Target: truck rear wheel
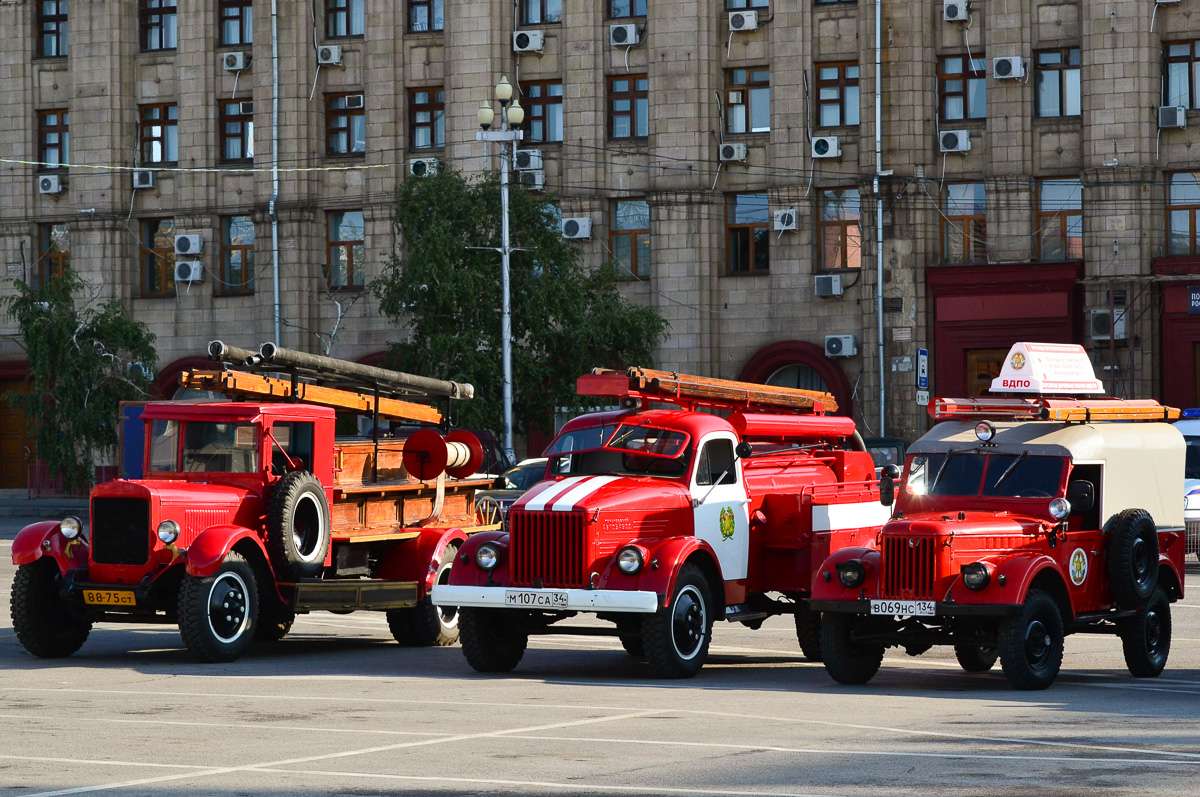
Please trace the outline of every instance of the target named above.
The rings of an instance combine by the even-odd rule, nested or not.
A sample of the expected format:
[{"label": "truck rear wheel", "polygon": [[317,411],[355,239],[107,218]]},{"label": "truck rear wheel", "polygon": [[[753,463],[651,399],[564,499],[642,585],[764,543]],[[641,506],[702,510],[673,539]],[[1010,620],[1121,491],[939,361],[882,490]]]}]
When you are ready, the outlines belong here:
[{"label": "truck rear wheel", "polygon": [[528,634],[515,630],[511,623],[511,611],[463,607],[458,610],[458,622],[463,653],[471,667],[479,672],[508,672],[515,668],[522,658],[528,644]]},{"label": "truck rear wheel", "polygon": [[1156,588],[1159,563],[1159,550],[1157,529],[1151,516],[1146,511],[1139,509],[1127,509],[1119,513],[1110,532],[1106,553],[1109,581],[1114,598],[1119,605],[1127,607],[1140,606],[1150,598]]},{"label": "truck rear wheel", "polygon": [[213,663],[234,661],[253,641],[257,624],[258,599],[253,570],[245,558],[236,552],[229,552],[216,572],[208,576],[198,577],[185,574],[180,587],[178,611],[180,632],[186,647],[197,660]]},{"label": "truck rear wheel", "polygon": [[290,574],[298,579],[321,576],[331,540],[330,513],[324,490],[319,480],[307,471],[293,471],[284,475],[274,486],[267,512],[267,547],[277,572]]},{"label": "truck rear wheel", "polygon": [[1041,690],[1051,685],[1059,673],[1063,656],[1064,634],[1062,616],[1056,603],[1050,595],[1040,590],[1033,589],[1028,592],[1021,614],[1007,621],[1001,631],[999,653],[1002,669],[1011,686],[1023,690]]},{"label": "truck rear wheel", "polygon": [[684,564],[676,580],[676,585],[669,604],[642,618],[642,642],[646,656],[655,674],[665,678],[686,678],[694,676],[702,667],[710,645],[713,620],[712,603],[708,584],[701,570],[693,564]]},{"label": "truck rear wheel", "polygon": [[1129,671],[1136,677],[1157,677],[1165,667],[1170,650],[1172,626],[1169,599],[1162,589],[1158,587],[1145,606],[1139,609],[1134,617],[1123,623],[1120,630],[1125,660]]},{"label": "truck rear wheel", "polygon": [[958,662],[965,672],[980,673],[989,671],[994,667],[999,655],[999,650],[996,646],[978,645],[955,645],[954,650]]},{"label": "truck rear wheel", "polygon": [[857,685],[866,683],[873,678],[881,665],[884,653],[884,645],[858,642],[853,639],[854,634],[864,625],[859,615],[827,612],[822,615],[820,637],[823,662],[828,673],[836,681],[843,684]]},{"label": "truck rear wheel", "polygon": [[[403,645],[420,647],[455,645],[460,636],[457,607],[434,606],[431,595],[427,593],[417,606],[411,608],[390,610],[386,613],[389,628],[396,641]],[[448,584],[451,570],[458,548],[448,545],[439,561],[435,579],[436,584]]]},{"label": "truck rear wheel", "polygon": [[10,596],[10,611],[15,633],[22,646],[30,653],[41,658],[59,658],[70,656],[86,642],[93,623],[76,617],[58,596],[63,578],[54,559],[44,558],[29,564],[19,566],[15,575]]},{"label": "truck rear wheel", "polygon": [[796,612],[794,616],[797,639],[802,653],[806,660],[812,662],[822,662],[822,655],[820,638],[821,620],[821,613],[802,609]]}]

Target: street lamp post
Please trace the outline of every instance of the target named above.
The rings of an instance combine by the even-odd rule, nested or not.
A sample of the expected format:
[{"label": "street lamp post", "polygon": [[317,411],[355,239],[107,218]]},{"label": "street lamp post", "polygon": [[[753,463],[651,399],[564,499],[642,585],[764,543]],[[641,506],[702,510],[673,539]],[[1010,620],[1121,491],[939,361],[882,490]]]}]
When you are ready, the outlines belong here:
[{"label": "street lamp post", "polygon": [[475,135],[478,141],[498,141],[501,146],[501,166],[500,177],[502,212],[501,246],[498,250],[501,255],[501,288],[502,292],[501,327],[502,371],[503,375],[502,398],[503,417],[502,444],[509,461],[515,462],[513,439],[511,335],[510,266],[509,183],[509,143],[513,145],[522,140],[523,134],[519,128],[524,118],[524,110],[517,101],[512,101],[512,87],[504,76],[495,87],[495,96],[501,107],[501,129],[497,131],[490,130],[495,114],[489,103],[485,103],[478,111],[477,118],[482,130]]}]

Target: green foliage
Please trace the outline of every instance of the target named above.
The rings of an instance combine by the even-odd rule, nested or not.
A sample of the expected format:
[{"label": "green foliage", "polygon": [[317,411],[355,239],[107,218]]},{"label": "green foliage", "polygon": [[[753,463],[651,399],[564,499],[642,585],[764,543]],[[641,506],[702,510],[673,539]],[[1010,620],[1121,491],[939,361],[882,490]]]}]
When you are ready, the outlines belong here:
[{"label": "green foliage", "polygon": [[[407,179],[397,191],[396,225],[403,237],[404,251],[371,286],[385,315],[410,331],[410,340],[393,346],[393,358],[405,370],[474,384],[476,399],[458,404],[457,425],[500,431],[502,422],[501,293],[501,205],[498,173],[489,173],[471,182],[442,162],[435,176]],[[551,426],[555,407],[577,408],[593,402],[575,396],[575,378],[597,366],[652,365],[652,351],[665,335],[666,323],[654,308],[635,306],[620,296],[611,265],[594,271],[583,265],[581,249],[560,237],[556,205],[517,186],[510,186],[510,245],[524,249],[510,255],[514,426],[518,432]]]},{"label": "green foliage", "polygon": [[154,337],[143,324],[133,320],[118,298],[97,306],[90,301],[78,306],[75,297],[87,291],[87,284],[69,269],[61,276],[36,289],[19,280],[10,281],[17,292],[0,299],[0,305],[17,322],[27,352],[32,392],[26,395],[11,393],[4,397],[14,406],[23,408],[35,435],[38,457],[67,489],[84,488],[91,484],[93,463],[114,453],[118,445],[119,401],[144,398],[153,376],[149,366],[156,361]]}]

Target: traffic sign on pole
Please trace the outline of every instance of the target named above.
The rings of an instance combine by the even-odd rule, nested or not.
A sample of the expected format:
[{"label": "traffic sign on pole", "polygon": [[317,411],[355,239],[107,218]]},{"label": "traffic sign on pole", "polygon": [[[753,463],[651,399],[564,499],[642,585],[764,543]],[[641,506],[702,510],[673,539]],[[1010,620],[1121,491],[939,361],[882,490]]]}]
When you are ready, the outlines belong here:
[{"label": "traffic sign on pole", "polygon": [[922,390],[927,390],[929,386],[929,381],[928,376],[929,372],[928,357],[928,349],[921,348],[917,350],[916,387]]}]

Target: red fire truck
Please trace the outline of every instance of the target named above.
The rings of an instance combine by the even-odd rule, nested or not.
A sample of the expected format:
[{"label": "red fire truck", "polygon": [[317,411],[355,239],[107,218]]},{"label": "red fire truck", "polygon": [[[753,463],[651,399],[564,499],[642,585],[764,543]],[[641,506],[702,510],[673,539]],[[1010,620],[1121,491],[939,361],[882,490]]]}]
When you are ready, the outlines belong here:
[{"label": "red fire truck", "polygon": [[[878,546],[837,550],[820,566],[811,605],[823,613],[821,637],[825,668],[836,681],[853,684],[869,681],[880,668],[885,648],[896,646],[915,656],[935,645],[953,645],[960,666],[971,673],[991,670],[998,657],[1008,682],[1017,689],[1045,689],[1055,680],[1061,665],[1065,636],[1076,632],[1119,635],[1130,673],[1142,677],[1156,677],[1166,665],[1171,639],[1170,603],[1183,597],[1184,528],[1181,501],[1185,446],[1181,434],[1167,422],[1179,412],[1152,402],[1089,397],[1101,391],[1083,347],[1019,342],[1011,350],[991,392],[1011,396],[968,399],[937,398],[929,410],[939,424],[910,447],[895,515],[882,529]],[[893,494],[889,473],[884,478],[885,501]]]},{"label": "red fire truck", "polygon": [[[499,527],[498,519],[477,517],[473,493],[490,485],[491,478],[471,478],[483,457],[474,435],[425,429],[404,439],[334,439],[335,409],[371,415],[377,431],[379,418],[436,425],[445,417],[436,407],[410,400],[471,398],[472,386],[421,377],[285,350],[268,343],[253,353],[215,342],[209,346],[212,359],[240,365],[243,370],[193,371],[183,375],[185,387],[230,394],[240,401],[149,402],[141,412],[144,435],[126,435],[125,447],[141,446],[142,478],[113,480],[91,490],[89,532],[77,518],[39,522],[20,531],[12,546],[12,559],[18,567],[11,594],[12,620],[18,640],[40,658],[69,656],[83,645],[94,622],[177,623],[188,650],[201,661],[231,661],[255,639],[279,640],[288,632],[297,612],[384,610],[394,637],[407,645],[446,645],[458,638],[455,613],[434,608],[428,594],[434,581],[447,579],[455,552],[474,531]],[[267,377],[262,371],[290,373],[290,378]]]},{"label": "red fire truck", "polygon": [[[795,614],[798,639],[809,658],[819,659],[818,618],[806,608],[815,564],[843,545],[870,546],[889,511],[880,504],[873,462],[849,418],[824,414],[837,408],[831,395],[632,368],[626,373],[598,370],[577,380],[578,393],[617,403],[619,410],[584,415],[565,425],[548,448],[546,479],[525,493],[510,509],[505,530],[478,534],[462,546],[447,584],[434,587],[434,604],[458,608],[463,654],[478,671],[509,671],[520,662],[531,634],[565,633],[617,635],[629,654],[646,657],[655,673],[664,677],[691,677],[701,668],[709,648],[713,620],[723,619],[757,627],[772,614]],[[557,623],[578,613],[590,613],[611,625],[596,627]]]}]

